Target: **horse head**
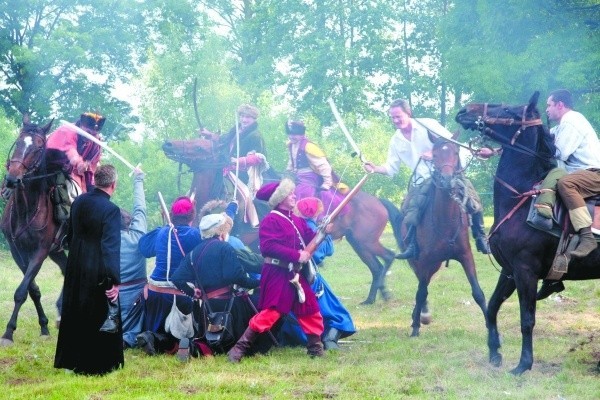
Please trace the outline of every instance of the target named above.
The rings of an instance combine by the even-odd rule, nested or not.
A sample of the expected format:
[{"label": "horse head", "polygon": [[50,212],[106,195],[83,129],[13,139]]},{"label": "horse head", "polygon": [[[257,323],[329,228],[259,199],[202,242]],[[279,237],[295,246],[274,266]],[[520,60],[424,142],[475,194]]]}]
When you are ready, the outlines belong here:
[{"label": "horse head", "polygon": [[13,149],[12,153],[7,161],[6,187],[11,189],[16,187],[22,183],[23,178],[34,173],[42,166],[47,135],[51,128],[53,121],[52,120],[42,127],[32,123],[28,115],[23,115],[23,124],[18,136],[12,147]]},{"label": "horse head", "polygon": [[432,152],[433,175],[434,181],[438,186],[449,190],[452,186],[453,178],[457,175],[462,173],[459,151],[458,145],[443,138],[439,138],[434,141]]},{"label": "horse head", "polygon": [[514,162],[527,161],[532,165],[531,158],[536,159],[539,170],[539,174],[531,170],[530,175],[540,175],[547,171],[555,166],[554,156],[556,152],[556,148],[554,144],[554,139],[543,124],[537,105],[540,93],[536,91],[531,97],[528,103],[523,105],[512,105],[485,103],[473,103],[469,104],[459,111],[455,120],[466,129],[479,131],[481,135],[501,144],[504,150],[503,156],[506,152],[516,154],[521,158],[526,157],[530,160],[515,159]]},{"label": "horse head", "polygon": [[185,164],[191,167],[203,162],[215,162],[219,152],[217,143],[215,141],[199,138],[198,139],[184,140],[169,140],[164,143],[162,147],[164,153],[166,157],[177,162]]}]

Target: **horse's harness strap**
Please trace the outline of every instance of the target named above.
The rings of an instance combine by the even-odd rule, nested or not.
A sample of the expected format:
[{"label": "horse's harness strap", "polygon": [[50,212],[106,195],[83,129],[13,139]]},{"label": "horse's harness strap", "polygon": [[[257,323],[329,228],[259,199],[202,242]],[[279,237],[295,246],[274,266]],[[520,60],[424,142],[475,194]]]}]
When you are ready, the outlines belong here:
[{"label": "horse's harness strap", "polygon": [[543,191],[538,189],[529,191],[524,193],[520,193],[513,187],[500,178],[496,176],[494,178],[502,185],[512,192],[516,194],[520,199],[518,203],[510,210],[494,228],[489,235],[490,236],[497,231],[502,224],[512,217],[517,210],[531,197],[536,194],[540,193]]}]

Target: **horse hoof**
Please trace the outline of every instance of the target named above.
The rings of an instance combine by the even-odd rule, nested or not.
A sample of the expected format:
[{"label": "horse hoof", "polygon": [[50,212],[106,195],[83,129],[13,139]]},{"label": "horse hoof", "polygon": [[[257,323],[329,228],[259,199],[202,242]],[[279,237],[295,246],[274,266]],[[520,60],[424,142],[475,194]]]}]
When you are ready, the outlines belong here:
[{"label": "horse hoof", "polygon": [[8,347],[14,345],[14,342],[12,340],[4,338],[1,338],[0,341],[0,347]]},{"label": "horse hoof", "polygon": [[372,305],[374,302],[374,300],[373,300],[368,299],[364,301],[360,303],[358,304],[360,305]]},{"label": "horse hoof", "polygon": [[418,337],[419,335],[419,330],[413,330],[410,336],[411,337]]},{"label": "horse hoof", "polygon": [[387,291],[383,291],[382,294],[382,299],[385,301],[389,301],[391,298],[391,296],[389,292]]},{"label": "horse hoof", "polygon": [[500,367],[502,364],[502,355],[500,354],[495,354],[497,355],[490,356],[490,363],[495,367]]},{"label": "horse hoof", "polygon": [[426,325],[430,324],[432,320],[432,316],[431,313],[422,313],[420,316],[420,320],[421,324]]},{"label": "horse hoof", "polygon": [[528,370],[532,369],[530,368],[532,367],[526,367],[518,366],[509,372],[511,373],[511,374],[516,376],[520,376],[521,375]]}]

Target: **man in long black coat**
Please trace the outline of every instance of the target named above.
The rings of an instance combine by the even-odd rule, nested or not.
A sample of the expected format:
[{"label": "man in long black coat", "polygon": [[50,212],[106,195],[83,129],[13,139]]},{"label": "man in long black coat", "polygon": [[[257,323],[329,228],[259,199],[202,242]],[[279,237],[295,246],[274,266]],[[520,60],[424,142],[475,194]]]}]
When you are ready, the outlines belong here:
[{"label": "man in long black coat", "polygon": [[115,168],[111,165],[103,165],[96,170],[94,177],[96,186],[93,190],[78,197],[72,205],[69,231],[70,247],[64,285],[64,297],[54,367],[65,368],[81,374],[104,374],[122,366],[124,362],[121,327],[114,333],[99,332],[107,316],[108,305],[107,300],[117,301],[120,278],[120,209],[109,200],[116,187],[117,175]]}]

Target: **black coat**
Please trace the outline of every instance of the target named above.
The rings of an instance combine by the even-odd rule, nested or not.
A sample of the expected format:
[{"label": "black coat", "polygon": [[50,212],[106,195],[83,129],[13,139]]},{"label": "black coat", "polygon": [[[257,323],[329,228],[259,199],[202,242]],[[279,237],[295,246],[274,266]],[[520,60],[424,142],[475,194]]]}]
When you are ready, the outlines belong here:
[{"label": "black coat", "polygon": [[120,209],[110,201],[110,196],[102,190],[96,188],[78,197],[72,205],[69,230],[70,244],[64,284],[63,305],[55,359],[55,367],[70,369],[82,374],[103,374],[123,365],[122,332],[111,334],[98,331],[107,316],[107,298],[104,291],[113,284],[120,284]]}]

